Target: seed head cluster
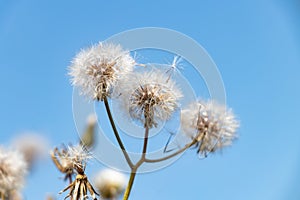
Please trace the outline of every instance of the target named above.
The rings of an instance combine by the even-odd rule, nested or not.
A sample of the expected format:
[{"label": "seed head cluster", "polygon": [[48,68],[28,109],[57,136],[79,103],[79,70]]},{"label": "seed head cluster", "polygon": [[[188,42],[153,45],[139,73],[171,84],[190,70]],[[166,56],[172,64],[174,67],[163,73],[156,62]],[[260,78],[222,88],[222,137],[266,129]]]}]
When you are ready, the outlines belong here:
[{"label": "seed head cluster", "polygon": [[90,153],[87,150],[84,146],[80,145],[76,145],[74,146],[70,145],[61,149],[60,152],[56,147],[55,152],[57,154],[53,154],[60,163],[63,168],[70,169],[74,169],[78,171],[84,171],[85,166],[87,162],[91,157]]},{"label": "seed head cluster", "polygon": [[206,157],[209,152],[214,152],[219,149],[232,144],[232,142],[236,137],[236,131],[239,125],[232,111],[224,106],[217,103],[213,101],[200,101],[193,103],[186,109],[182,110],[181,119],[182,127],[184,132],[190,137],[197,140],[196,147],[198,148],[198,152]]},{"label": "seed head cluster", "polygon": [[182,96],[180,89],[178,88],[173,80],[163,72],[158,70],[154,70],[150,72],[137,73],[133,73],[125,79],[118,85],[118,89],[122,95],[121,94],[121,99],[124,104],[127,113],[128,111],[131,117],[140,121],[146,126],[150,128],[157,125],[158,121],[165,120],[169,119],[173,113],[179,106],[179,101]]},{"label": "seed head cluster", "polygon": [[72,84],[80,88],[81,89],[81,93],[93,99],[98,101],[103,100],[104,97],[109,97],[111,94],[115,85],[120,78],[133,70],[135,63],[134,59],[130,56],[129,52],[122,49],[120,45],[100,43],[89,48],[81,50],[81,52],[76,55],[72,62],[72,64],[69,69],[69,73],[72,78]]}]

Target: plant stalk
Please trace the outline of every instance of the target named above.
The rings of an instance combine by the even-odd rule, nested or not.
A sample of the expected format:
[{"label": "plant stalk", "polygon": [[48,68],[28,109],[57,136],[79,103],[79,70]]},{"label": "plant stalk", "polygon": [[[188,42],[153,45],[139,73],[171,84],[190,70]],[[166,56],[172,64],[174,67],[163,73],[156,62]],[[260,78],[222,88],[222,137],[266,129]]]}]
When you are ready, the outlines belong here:
[{"label": "plant stalk", "polygon": [[123,200],[128,200],[130,194],[134,181],[136,174],[136,169],[133,169],[130,175],[130,180],[129,178],[128,184],[123,197]]},{"label": "plant stalk", "polygon": [[105,95],[104,100],[104,102],[107,114],[108,114],[109,120],[115,136],[120,147],[121,148],[125,158],[131,169],[132,169],[134,165],[131,160],[128,154],[122,141],[118,132],[112,116],[112,115],[107,98]]},{"label": "plant stalk", "polygon": [[137,170],[145,161],[147,149],[149,133],[149,128],[147,125],[145,128],[144,144],[143,145],[142,155],[140,159],[133,167],[131,171],[130,178],[126,189],[123,198],[123,200],[128,200],[131,190],[133,185]]},{"label": "plant stalk", "polygon": [[144,161],[145,162],[150,163],[154,163],[164,161],[169,159],[183,152],[198,142],[197,141],[195,138],[192,142],[186,145],[182,148],[172,154],[169,155],[161,158],[155,159],[149,159],[145,158]]}]

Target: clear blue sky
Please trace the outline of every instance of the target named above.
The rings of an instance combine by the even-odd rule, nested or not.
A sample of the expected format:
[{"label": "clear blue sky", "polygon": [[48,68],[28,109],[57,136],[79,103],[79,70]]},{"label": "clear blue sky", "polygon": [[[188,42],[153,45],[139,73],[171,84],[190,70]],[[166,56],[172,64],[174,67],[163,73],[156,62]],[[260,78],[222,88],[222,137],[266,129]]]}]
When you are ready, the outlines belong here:
[{"label": "clear blue sky", "polygon": [[[0,115],[0,144],[9,144],[13,137],[24,130],[32,130],[44,134],[51,139],[52,146],[66,142],[75,142],[77,136],[72,114],[72,91],[67,74],[67,67],[75,54],[81,48],[107,38],[112,35],[128,29],[150,26],[164,27],[179,31],[193,38],[205,48],[219,67],[227,91],[227,101],[241,120],[240,138],[232,147],[225,150],[223,154],[218,154],[199,161],[194,151],[188,151],[181,159],[171,166],[155,173],[144,174],[137,177],[131,199],[141,199],[145,200],[160,199],[253,200],[299,200],[300,170],[300,130],[299,126],[300,100],[299,88],[300,70],[300,3],[295,0],[272,0],[216,1],[103,1],[96,0],[76,1],[1,0],[0,5],[0,87],[1,94]],[[56,193],[65,186],[56,178],[60,175],[49,160],[39,164],[35,173],[29,177],[28,184],[24,191],[26,198],[32,200],[43,199],[46,192]],[[89,173],[93,174],[103,166],[94,161]]]}]

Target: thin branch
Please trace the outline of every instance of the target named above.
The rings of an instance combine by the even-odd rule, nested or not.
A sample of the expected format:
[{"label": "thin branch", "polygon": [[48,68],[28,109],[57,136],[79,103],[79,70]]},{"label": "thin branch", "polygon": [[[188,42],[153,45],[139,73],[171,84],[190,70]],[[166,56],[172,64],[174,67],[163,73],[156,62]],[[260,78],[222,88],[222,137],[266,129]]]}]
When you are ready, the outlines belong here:
[{"label": "thin branch", "polygon": [[133,168],[134,165],[131,160],[128,154],[122,141],[118,132],[112,116],[109,105],[106,95],[104,98],[104,102],[107,114],[108,114],[109,120],[115,136],[120,147],[121,148],[126,160],[130,167],[131,168]]},{"label": "thin branch", "polygon": [[147,149],[148,143],[149,132],[149,128],[147,125],[145,128],[144,142],[143,146],[142,155],[140,159],[135,165],[134,167],[137,169],[145,162]]},{"label": "thin branch", "polygon": [[155,159],[149,159],[145,158],[144,161],[150,163],[154,163],[164,161],[169,159],[183,152],[198,142],[197,141],[195,138],[192,142],[186,145],[182,148],[172,154],[169,155],[161,158]]}]

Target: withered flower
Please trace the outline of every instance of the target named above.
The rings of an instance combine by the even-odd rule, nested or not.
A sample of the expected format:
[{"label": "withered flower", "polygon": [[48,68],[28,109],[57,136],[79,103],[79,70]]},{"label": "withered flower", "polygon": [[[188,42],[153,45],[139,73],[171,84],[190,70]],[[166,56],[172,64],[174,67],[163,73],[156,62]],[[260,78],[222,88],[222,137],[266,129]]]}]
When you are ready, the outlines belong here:
[{"label": "withered flower", "polygon": [[[87,176],[85,174],[85,169],[87,161],[91,156],[87,149],[81,145],[75,146],[68,146],[67,148],[63,148],[60,152],[56,147],[52,155],[52,158],[55,164],[60,171],[66,174],[66,179],[70,180],[70,185],[60,192],[61,193],[70,190],[69,194],[65,198],[69,198],[72,200],[84,200],[89,198],[88,193],[89,192],[93,199],[97,199],[95,195],[98,195],[88,180]],[[76,174],[76,179],[72,182],[72,174]]]},{"label": "withered flower", "polygon": [[93,187],[88,180],[87,176],[83,173],[79,173],[76,177],[74,183],[73,181],[70,185],[60,192],[60,194],[68,190],[70,190],[69,194],[65,197],[65,199],[69,198],[72,200],[84,200],[89,199],[89,196],[87,194],[88,190],[93,200],[97,200],[96,195],[98,195],[96,191],[95,191]]},{"label": "withered flower", "polygon": [[72,176],[75,174],[72,160],[68,158],[69,154],[69,153],[65,146],[60,150],[57,148],[56,148],[52,151],[51,152],[51,156],[52,160],[57,168],[61,173],[65,174],[64,181],[69,180],[70,184],[72,181]]}]

